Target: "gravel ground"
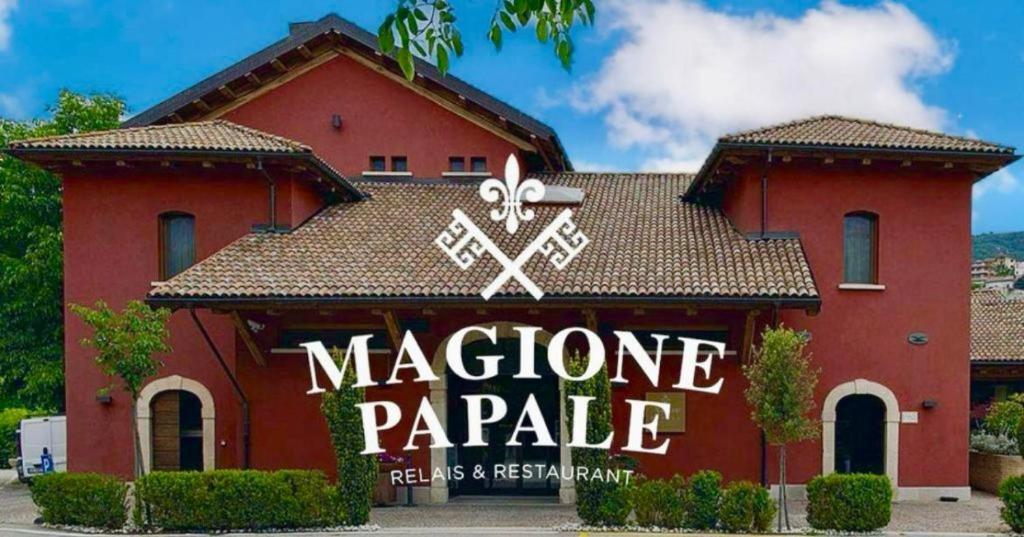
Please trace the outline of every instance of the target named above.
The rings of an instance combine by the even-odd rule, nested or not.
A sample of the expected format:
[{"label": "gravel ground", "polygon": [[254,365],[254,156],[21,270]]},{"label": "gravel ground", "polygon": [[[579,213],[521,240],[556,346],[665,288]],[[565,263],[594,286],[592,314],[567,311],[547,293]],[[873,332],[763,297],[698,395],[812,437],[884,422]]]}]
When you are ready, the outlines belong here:
[{"label": "gravel ground", "polygon": [[424,506],[375,508],[371,513],[371,522],[379,525],[383,528],[396,527],[521,527],[550,528],[564,524],[579,522],[574,506],[542,501],[515,499],[507,501],[492,498],[472,499],[463,499],[459,498],[446,505],[428,505]]},{"label": "gravel ground", "polygon": [[35,506],[32,502],[27,485],[17,482],[15,470],[0,470],[0,523],[21,525],[32,524],[38,515]]}]

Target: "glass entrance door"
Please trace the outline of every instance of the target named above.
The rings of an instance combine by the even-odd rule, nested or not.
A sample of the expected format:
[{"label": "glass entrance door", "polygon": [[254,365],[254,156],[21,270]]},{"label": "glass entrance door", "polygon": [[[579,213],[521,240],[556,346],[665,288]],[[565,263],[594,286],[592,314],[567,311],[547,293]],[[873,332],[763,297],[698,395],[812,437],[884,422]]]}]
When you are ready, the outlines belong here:
[{"label": "glass entrance door", "polygon": [[[487,355],[502,355],[498,377],[481,381],[468,381],[448,372],[448,428],[454,447],[454,459],[448,463],[461,465],[465,473],[462,480],[453,482],[452,495],[555,495],[558,491],[558,480],[546,477],[550,467],[558,468],[560,438],[559,415],[560,404],[557,378],[547,364],[545,347],[536,345],[536,370],[541,379],[515,379],[511,377],[519,371],[519,339],[501,339],[495,344],[486,340],[467,344],[462,351],[467,371],[475,376],[483,372],[482,363],[475,357]],[[462,447],[469,437],[464,402],[460,396],[468,394],[490,394],[502,397],[508,405],[508,414],[500,422],[484,425],[483,439],[488,445],[484,447]],[[536,435],[527,431],[520,435],[521,446],[505,446],[511,436],[528,397],[532,393],[537,400],[549,429],[556,442],[556,447],[535,446]],[[482,477],[474,476],[474,470],[478,465],[484,472]],[[484,413],[490,412],[485,404]]]}]

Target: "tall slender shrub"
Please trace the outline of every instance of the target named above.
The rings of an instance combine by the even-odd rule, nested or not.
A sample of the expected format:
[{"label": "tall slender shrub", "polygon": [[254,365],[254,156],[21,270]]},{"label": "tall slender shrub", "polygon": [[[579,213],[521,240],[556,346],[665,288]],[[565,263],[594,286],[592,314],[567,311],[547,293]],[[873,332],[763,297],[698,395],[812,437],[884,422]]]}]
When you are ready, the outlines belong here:
[{"label": "tall slender shrub", "polygon": [[[629,499],[625,484],[608,481],[584,480],[576,483],[577,513],[584,522],[591,525],[623,525],[629,514],[629,509],[621,505],[624,498]],[[602,365],[600,371],[590,378],[580,381],[566,381],[565,386],[566,399],[563,403],[568,408],[569,396],[594,397],[588,407],[588,419],[587,440],[588,444],[598,444],[604,441],[612,431],[611,387],[606,365]],[[608,450],[593,448],[571,448],[573,466],[589,468],[591,473],[605,471],[612,467]],[[583,376],[589,359],[577,351],[568,359],[567,370],[572,376]]]},{"label": "tall slender shrub", "polygon": [[[378,472],[378,461],[376,455],[361,455],[364,445],[362,422],[360,412],[356,405],[365,402],[365,389],[352,387],[356,382],[353,368],[346,368],[344,379],[339,390],[324,392],[321,407],[326,420],[335,454],[338,479],[336,487],[338,506],[343,521],[350,525],[361,525],[368,523]],[[332,353],[336,361],[342,360],[336,348]]]}]

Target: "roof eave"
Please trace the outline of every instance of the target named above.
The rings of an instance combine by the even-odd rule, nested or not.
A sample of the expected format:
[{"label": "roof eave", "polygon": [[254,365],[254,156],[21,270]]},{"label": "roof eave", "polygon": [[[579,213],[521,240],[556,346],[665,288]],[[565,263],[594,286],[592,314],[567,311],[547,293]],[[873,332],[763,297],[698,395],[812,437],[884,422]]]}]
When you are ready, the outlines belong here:
[{"label": "roof eave", "polygon": [[0,152],[22,160],[39,164],[43,160],[34,157],[43,156],[52,157],[52,160],[75,160],[74,157],[86,155],[101,155],[107,157],[123,156],[128,157],[158,157],[205,158],[220,160],[242,162],[267,158],[301,161],[316,169],[317,173],[351,195],[354,201],[365,199],[366,195],[314,154],[309,152],[208,150],[186,149],[135,149],[113,148],[33,148],[9,146],[0,150]]},{"label": "roof eave", "polygon": [[[259,307],[278,306],[292,308],[386,305],[411,305],[415,307],[427,305],[479,305],[482,299],[478,296],[351,296],[329,297],[265,296],[231,297],[217,296],[156,296],[148,295],[145,303],[155,307],[167,307],[173,309],[202,308]],[[544,301],[545,306],[579,306],[590,305],[599,306],[631,304],[647,304],[665,306],[721,306],[755,308],[760,307],[777,307],[781,309],[800,309],[815,313],[820,310],[821,298],[816,296],[785,297],[773,296],[678,296],[658,295],[636,296],[580,295],[555,295],[547,294]],[[537,301],[530,296],[496,296],[488,300],[488,304],[537,307]]]},{"label": "roof eave", "polygon": [[[722,154],[729,150],[779,150],[805,152],[830,152],[855,154],[876,153],[890,153],[895,156],[902,155],[936,157],[965,158],[980,158],[993,160],[1000,164],[998,169],[1006,166],[1020,159],[1022,155],[1015,154],[1015,148],[1007,147],[1001,151],[971,151],[915,149],[911,148],[901,149],[893,148],[815,144],[756,143],[744,142],[730,142],[719,140],[712,149],[690,186],[684,194],[683,199],[690,200],[718,166]],[[977,181],[995,171],[979,176]]]},{"label": "roof eave", "polygon": [[[159,122],[185,108],[195,101],[244,76],[322,35],[333,33],[355,42],[382,57],[375,35],[332,12],[315,22],[301,23],[294,32],[274,43],[133,116],[122,123],[121,128],[145,126]],[[432,64],[419,58],[414,58],[417,74],[451,91],[463,96],[481,108],[516,125],[523,130],[550,144],[564,164],[566,171],[573,171],[572,166],[564,147],[551,127],[508,104],[500,101],[472,85],[450,74],[442,75]],[[543,152],[544,148],[533,143],[537,150]],[[496,110],[495,103],[506,110]]]}]

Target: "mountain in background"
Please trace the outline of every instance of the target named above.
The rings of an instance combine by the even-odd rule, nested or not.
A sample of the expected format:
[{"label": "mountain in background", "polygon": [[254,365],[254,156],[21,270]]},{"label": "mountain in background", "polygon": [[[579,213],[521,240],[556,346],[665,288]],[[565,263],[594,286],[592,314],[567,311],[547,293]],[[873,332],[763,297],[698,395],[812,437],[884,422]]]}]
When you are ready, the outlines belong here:
[{"label": "mountain in background", "polygon": [[986,233],[973,236],[973,260],[979,260],[988,258],[1002,254],[1006,254],[1018,260],[1024,260],[1024,232],[1006,232],[1004,233]]}]

